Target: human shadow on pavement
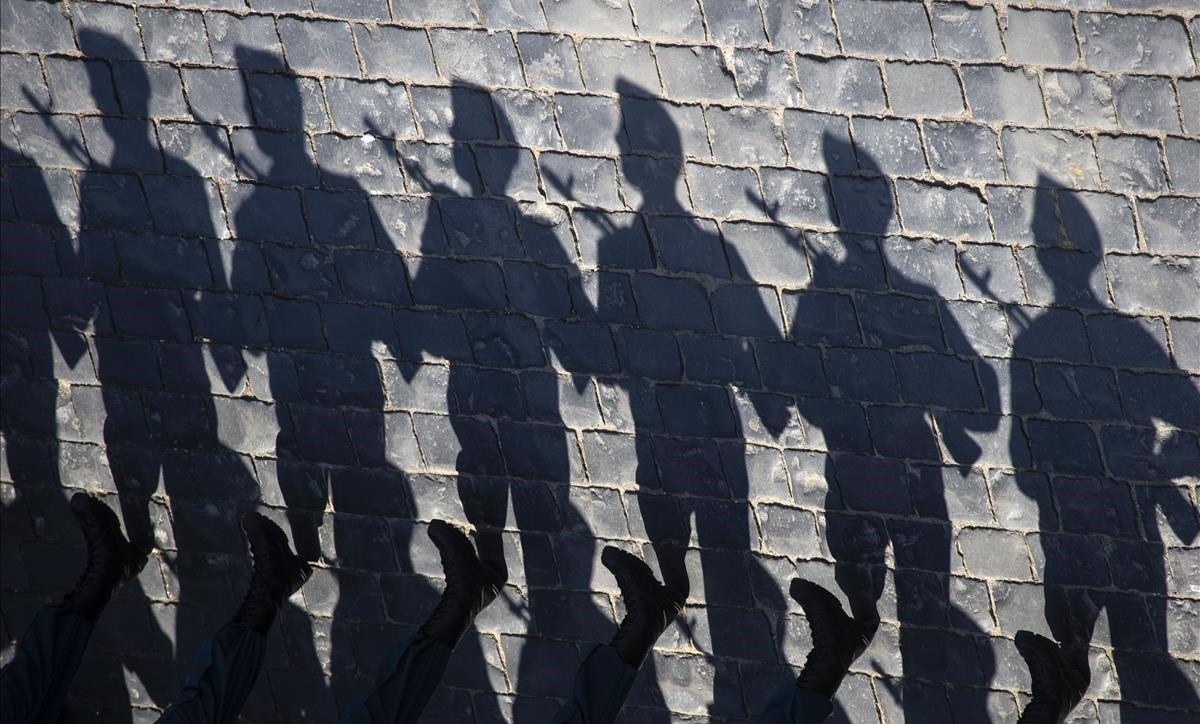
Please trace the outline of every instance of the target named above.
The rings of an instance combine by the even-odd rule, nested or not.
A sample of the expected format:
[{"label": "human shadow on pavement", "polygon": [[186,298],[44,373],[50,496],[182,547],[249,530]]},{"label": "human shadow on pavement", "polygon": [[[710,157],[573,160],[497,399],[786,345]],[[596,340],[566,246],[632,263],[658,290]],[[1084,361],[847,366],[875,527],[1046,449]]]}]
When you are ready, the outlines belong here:
[{"label": "human shadow on pavement", "polygon": [[[910,720],[988,721],[988,689],[995,667],[990,640],[977,622],[952,599],[951,562],[955,549],[946,486],[985,488],[981,477],[969,469],[980,459],[981,449],[969,433],[989,433],[1000,426],[1000,393],[996,374],[944,304],[944,296],[959,296],[951,246],[949,277],[921,251],[923,242],[888,236],[898,229],[892,183],[869,153],[828,132],[821,139],[832,196],[825,201],[836,218],[837,232],[796,235],[797,253],[807,254],[811,264],[811,284],[786,302],[792,313],[788,331],[793,342],[820,347],[831,395],[798,397],[810,445],[822,443],[825,449],[825,541],[834,560],[836,580],[859,619],[879,618],[877,607],[886,585],[885,554],[890,545],[903,682],[884,679],[884,686]],[[909,254],[925,261],[900,265]]]},{"label": "human shadow on pavement", "polygon": [[[1031,225],[1032,247],[1021,251],[1027,279],[1044,291],[1046,307],[1032,314],[1015,309],[1011,371],[1014,411],[1027,416],[1024,435],[1012,435],[1010,449],[1020,490],[1037,504],[1043,572],[1046,624],[1050,633],[1073,653],[1076,667],[1088,667],[1088,642],[1110,647],[1120,689],[1122,722],[1142,721],[1148,706],[1200,711],[1193,675],[1171,653],[1166,546],[1193,547],[1200,531],[1197,509],[1187,489],[1173,481],[1195,479],[1200,472],[1200,393],[1193,378],[1179,370],[1172,360],[1161,322],[1123,315],[1110,308],[1103,270],[1105,235],[1077,195],[1044,175],[1038,179]],[[1107,636],[1094,631],[1101,615],[1107,615]]]}]

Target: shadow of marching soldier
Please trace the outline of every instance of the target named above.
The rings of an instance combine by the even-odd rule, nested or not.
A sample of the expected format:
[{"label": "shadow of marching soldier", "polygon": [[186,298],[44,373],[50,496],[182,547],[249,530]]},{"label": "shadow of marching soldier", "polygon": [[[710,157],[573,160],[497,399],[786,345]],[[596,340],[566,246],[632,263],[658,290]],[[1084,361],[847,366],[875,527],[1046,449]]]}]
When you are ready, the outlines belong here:
[{"label": "shadow of marching soldier", "polygon": [[[586,216],[600,231],[592,259],[600,286],[594,310],[578,310],[600,324],[626,323],[637,326],[622,330],[627,345],[636,345],[646,368],[625,371],[627,376],[604,381],[603,370],[588,369],[581,360],[577,372],[623,388],[629,397],[635,438],[637,500],[640,516],[665,585],[686,597],[691,591],[687,560],[693,524],[705,590],[692,598],[706,603],[713,673],[711,716],[746,716],[738,659],[779,664],[776,641],[782,641],[782,614],[788,608],[777,584],[755,556],[750,535],[757,524],[751,511],[746,428],[750,409],[771,436],[778,439],[790,419],[785,396],[748,391],[745,409],[734,403],[735,387],[762,388],[756,344],[730,335],[782,339],[781,319],[771,312],[736,247],[721,236],[711,222],[703,223],[676,196],[683,174],[684,151],[680,130],[658,97],[624,78],[617,82],[622,119],[616,138],[623,178],[641,203],[628,224],[617,224],[602,210]],[[723,320],[720,336],[709,307],[708,292],[694,279],[658,272],[685,271],[748,283],[727,286],[739,295],[737,319]],[[692,382],[682,384],[677,337],[701,346],[724,363],[720,369],[692,370]],[[653,657],[641,679],[649,689],[634,693],[631,704],[664,707]],[[567,199],[574,198],[574,179],[562,179],[543,167],[547,180]],[[678,244],[669,251],[651,246],[647,225],[660,237],[668,235]],[[629,139],[654,137],[654,155],[643,153]],[[669,415],[659,414],[662,404],[672,407]]]},{"label": "shadow of marching soldier", "polygon": [[[1196,505],[1186,488],[1171,481],[1200,476],[1200,393],[1195,378],[1177,369],[1165,344],[1145,320],[1114,312],[1103,296],[1103,235],[1079,198],[1047,176],[1039,178],[1031,224],[1034,247],[1022,251],[1027,277],[1041,277],[1049,287],[1048,307],[1032,317],[1019,308],[1010,309],[1015,326],[1012,368],[1013,409],[1027,415],[1025,435],[1013,435],[1010,446],[1013,459],[1028,461],[1016,474],[1016,483],[1038,506],[1046,623],[1075,671],[1089,672],[1088,648],[1100,613],[1107,613],[1113,661],[1120,685],[1122,721],[1137,721],[1147,705],[1200,712],[1195,686],[1170,651],[1166,557],[1168,545],[1193,546],[1200,531]],[[965,270],[985,292],[990,280],[969,268]],[[1164,519],[1172,535],[1160,528]]]},{"label": "shadow of marching soldier", "polygon": [[[795,235],[794,246],[812,262],[812,285],[797,295],[788,333],[794,342],[821,346],[827,378],[849,398],[799,396],[799,410],[810,432],[818,431],[825,446],[825,538],[835,562],[835,577],[857,620],[879,622],[877,605],[886,583],[885,553],[891,546],[903,679],[897,686],[884,682],[909,718],[952,717],[966,721],[989,721],[987,690],[996,666],[986,632],[951,599],[951,559],[955,544],[945,487],[949,474],[971,481],[971,467],[981,460],[982,447],[968,434],[996,432],[1001,422],[1000,388],[994,369],[980,354],[955,319],[942,308],[942,294],[928,278],[913,278],[890,262],[880,247],[896,222],[892,188],[874,157],[827,132],[822,142],[838,229],[833,235]],[[769,216],[777,217],[779,211],[764,204]]]}]

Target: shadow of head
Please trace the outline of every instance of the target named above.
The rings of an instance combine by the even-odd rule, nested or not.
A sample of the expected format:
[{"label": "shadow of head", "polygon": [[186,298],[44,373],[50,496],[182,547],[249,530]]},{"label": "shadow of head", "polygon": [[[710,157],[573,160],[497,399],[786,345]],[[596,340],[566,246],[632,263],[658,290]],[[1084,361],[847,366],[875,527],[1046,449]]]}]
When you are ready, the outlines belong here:
[{"label": "shadow of head", "polygon": [[[140,59],[128,45],[115,35],[92,29],[79,30],[78,40],[80,49],[87,58],[94,60],[102,59],[121,64],[113,68],[117,81],[117,94],[123,114],[131,118],[144,118],[148,116],[151,90],[149,79]],[[85,63],[91,94],[94,99],[109,97],[113,92],[113,78],[110,74],[109,65],[104,62]],[[104,119],[108,123],[112,116],[106,115]]]},{"label": "shadow of head", "polygon": [[662,101],[650,91],[622,77],[616,84],[619,100],[621,121],[616,134],[624,180],[636,188],[648,199],[675,199],[676,186],[682,171],[683,147],[679,128]]},{"label": "shadow of head", "polygon": [[[844,139],[826,131],[821,138],[822,153],[828,176],[829,190],[839,229],[843,232],[860,235],[864,238],[884,236],[895,228],[895,206],[891,181],[883,174],[877,161],[868,153]],[[832,246],[838,252],[833,252],[819,244],[809,244],[814,284],[839,286],[844,284],[845,272],[862,265],[869,267],[874,262],[863,257],[866,247],[859,243],[852,243],[851,237],[841,237],[842,244]]]},{"label": "shadow of head", "polygon": [[[449,130],[453,167],[460,179],[470,187],[470,195],[479,196],[485,193],[479,169],[486,166],[487,191],[494,195],[505,195],[523,152],[516,144],[516,133],[508,116],[492,97],[487,89],[466,81],[454,80],[449,88],[451,123]],[[485,151],[486,159],[476,157],[471,144],[477,141],[490,142]]]},{"label": "shadow of head", "polygon": [[1092,279],[1102,260],[1103,246],[1097,225],[1078,194],[1072,192],[1052,178],[1044,174],[1038,174],[1031,228],[1038,263],[1053,287],[1055,299],[1061,301],[1082,302],[1095,296],[1092,290]]}]

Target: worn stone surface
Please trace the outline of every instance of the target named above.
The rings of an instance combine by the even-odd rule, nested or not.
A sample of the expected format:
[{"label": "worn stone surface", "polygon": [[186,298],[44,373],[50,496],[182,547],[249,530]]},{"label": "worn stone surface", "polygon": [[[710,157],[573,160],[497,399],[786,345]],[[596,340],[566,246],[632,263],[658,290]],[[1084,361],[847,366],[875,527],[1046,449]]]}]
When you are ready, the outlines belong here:
[{"label": "worn stone surface", "polygon": [[640,553],[655,571],[690,582],[685,614],[661,638],[626,702],[625,721],[745,722],[797,673],[812,639],[787,585],[800,574],[847,598],[873,575],[881,629],[838,693],[839,721],[1012,722],[1029,699],[1030,677],[1011,640],[1018,629],[1054,634],[1064,605],[1091,627],[1091,686],[1071,722],[1190,721],[1200,715],[1200,78],[1200,8],[1181,0],[195,0],[164,3],[0,0],[0,310],[0,584],[4,662],[40,603],[70,586],[83,554],[65,499],[77,488],[102,496],[154,555],[101,618],[68,700],[68,720],[150,721],[172,700],[201,640],[225,621],[249,578],[235,513],[258,504],[317,569],[283,610],[243,716],[250,721],[334,722],[366,691],[381,660],[432,611],[443,583],[425,528],[435,517],[473,528],[485,551],[505,561],[509,583],[457,649],[426,722],[550,721],[588,647],[610,637],[625,607],[598,556],[605,543]]}]

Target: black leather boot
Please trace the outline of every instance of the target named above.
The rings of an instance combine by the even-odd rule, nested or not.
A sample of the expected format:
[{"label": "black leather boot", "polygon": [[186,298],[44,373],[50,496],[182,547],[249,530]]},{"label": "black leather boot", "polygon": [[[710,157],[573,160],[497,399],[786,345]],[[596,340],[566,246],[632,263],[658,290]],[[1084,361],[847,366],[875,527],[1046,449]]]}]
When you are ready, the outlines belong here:
[{"label": "black leather boot", "polygon": [[479,612],[495,599],[504,584],[504,577],[484,567],[466,534],[456,527],[442,520],[435,520],[430,523],[428,535],[439,551],[446,583],[442,596],[437,607],[419,630],[422,635],[432,638],[451,648],[455,646],[472,623]]},{"label": "black leather boot", "polygon": [[1018,651],[1027,664],[1030,671],[1032,683],[1032,698],[1019,719],[1019,724],[1057,724],[1064,721],[1072,710],[1077,706],[1087,688],[1090,676],[1089,672],[1071,664],[1059,644],[1041,635],[1025,630],[1016,632],[1015,643]]},{"label": "black leather boot", "polygon": [[146,563],[147,556],[145,552],[134,547],[123,535],[117,517],[111,509],[89,494],[80,492],[73,495],[69,505],[79,524],[88,548],[87,564],[74,589],[63,598],[62,607],[75,611],[94,623],[119,585],[137,575]]},{"label": "black leather boot", "polygon": [[658,581],[649,567],[639,558],[623,550],[607,545],[602,552],[601,562],[616,578],[626,610],[625,615],[611,644],[625,663],[637,668],[648,654],[659,636],[681,611],[684,597],[668,588]]},{"label": "black leather boot", "polygon": [[850,666],[865,650],[877,626],[877,621],[860,622],[846,613],[838,600],[832,593],[815,583],[798,577],[791,582],[790,595],[802,607],[809,624],[812,640],[812,646],[801,673],[796,682],[798,688],[832,699],[841,682],[847,674]]},{"label": "black leather boot", "polygon": [[267,635],[283,602],[303,585],[311,574],[311,568],[307,562],[292,552],[285,534],[276,524],[257,512],[241,514],[239,522],[249,545],[253,568],[249,588],[232,620],[263,635]]}]

